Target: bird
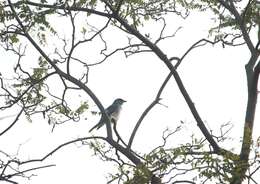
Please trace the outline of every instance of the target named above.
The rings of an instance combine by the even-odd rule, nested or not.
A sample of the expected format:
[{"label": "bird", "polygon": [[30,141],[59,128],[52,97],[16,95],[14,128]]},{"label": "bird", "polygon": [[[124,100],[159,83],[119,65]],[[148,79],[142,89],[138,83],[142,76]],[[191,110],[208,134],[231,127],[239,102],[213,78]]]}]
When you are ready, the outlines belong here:
[{"label": "bird", "polygon": [[[126,101],[120,98],[116,98],[118,99],[115,99],[113,103],[108,107],[105,109],[105,113],[106,112],[111,123],[116,123],[118,121],[120,113],[122,106],[123,103],[126,102]],[[103,119],[101,116],[101,119],[96,125],[92,127],[89,131],[90,132],[96,128],[97,129],[101,128],[105,123],[104,117]]]}]

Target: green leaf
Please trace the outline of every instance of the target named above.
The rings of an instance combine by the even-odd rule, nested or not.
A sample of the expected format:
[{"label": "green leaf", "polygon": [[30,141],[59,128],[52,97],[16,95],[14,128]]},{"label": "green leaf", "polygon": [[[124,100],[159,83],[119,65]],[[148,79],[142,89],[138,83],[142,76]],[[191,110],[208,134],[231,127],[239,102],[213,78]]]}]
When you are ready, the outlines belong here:
[{"label": "green leaf", "polygon": [[17,38],[17,34],[13,34],[9,37],[12,43],[18,43],[19,41],[18,36]]}]

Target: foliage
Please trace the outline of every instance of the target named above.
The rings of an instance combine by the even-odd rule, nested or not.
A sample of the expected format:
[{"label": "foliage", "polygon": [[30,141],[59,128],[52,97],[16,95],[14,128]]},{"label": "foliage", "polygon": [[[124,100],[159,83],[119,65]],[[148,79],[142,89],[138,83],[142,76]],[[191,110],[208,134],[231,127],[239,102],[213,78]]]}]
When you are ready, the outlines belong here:
[{"label": "foliage", "polygon": [[[258,92],[257,88],[260,69],[259,54],[260,40],[253,40],[252,33],[259,25],[260,15],[256,0],[249,0],[246,5],[244,1],[220,0],[197,0],[193,1],[181,0],[81,0],[62,0],[52,1],[42,0],[37,2],[26,0],[5,0],[0,2],[0,41],[3,51],[15,57],[12,79],[1,75],[1,89],[0,94],[2,105],[0,109],[4,111],[13,108],[21,109],[12,124],[0,132],[0,136],[6,133],[23,115],[34,124],[32,116],[41,114],[54,129],[58,125],[69,121],[78,122],[90,112],[90,102],[94,102],[106,122],[107,135],[101,136],[88,135],[62,144],[40,159],[21,161],[3,152],[4,158],[0,157],[1,180],[11,183],[16,183],[14,179],[17,175],[25,177],[28,170],[20,171],[19,166],[34,162],[43,161],[63,147],[72,143],[79,142],[83,145],[87,144],[103,161],[111,161],[117,164],[118,170],[117,174],[111,174],[111,182],[130,184],[139,183],[161,183],[161,179],[166,183],[181,182],[177,179],[188,176],[186,182],[193,183],[197,182],[206,183],[212,182],[237,184],[242,183],[245,179],[254,181],[253,176],[259,168],[259,154],[256,150],[252,160],[251,147],[254,141],[252,135],[254,124],[254,117]],[[177,70],[185,57],[194,49],[209,44],[214,45],[221,43],[223,47],[246,45],[251,55],[246,67],[248,92],[248,101],[243,139],[241,145],[242,151],[238,154],[221,146],[222,141],[226,140],[226,132],[218,137],[208,130],[186,89]],[[135,55],[142,53],[153,53],[168,69],[170,73],[161,86],[154,101],[146,108],[135,126],[128,143],[125,142],[125,137],[121,137],[115,126],[112,131],[105,109],[96,94],[88,86],[90,68],[101,64],[122,51],[126,56]],[[201,136],[191,135],[192,141],[174,145],[167,145],[169,139],[182,129],[181,125],[171,132],[167,130],[162,134],[163,144],[146,153],[134,149],[132,145],[136,134],[144,118],[156,104],[160,104],[161,94],[171,77],[173,77],[201,132]],[[168,22],[177,17],[184,21],[195,13],[199,12],[213,19],[214,24],[209,30],[208,39],[202,39],[193,44],[182,56],[168,56],[160,47],[164,40],[173,38],[180,29],[172,34],[165,33]],[[117,29],[127,41],[121,41],[114,49],[107,36],[107,32]],[[151,22],[161,22],[162,26],[157,36],[152,35],[154,30],[149,30],[149,33],[143,33],[143,29]],[[56,25],[55,21],[66,22],[69,26],[62,30]],[[88,53],[82,53],[82,48],[90,48]],[[91,57],[92,50],[97,48],[96,53]],[[254,171],[248,174],[250,167],[254,167]],[[255,150],[259,148],[258,141]],[[32,171],[40,168],[28,169]],[[98,23],[97,19],[101,21],[101,25]],[[116,134],[116,139],[111,135]],[[13,170],[10,174],[8,169]]]}]

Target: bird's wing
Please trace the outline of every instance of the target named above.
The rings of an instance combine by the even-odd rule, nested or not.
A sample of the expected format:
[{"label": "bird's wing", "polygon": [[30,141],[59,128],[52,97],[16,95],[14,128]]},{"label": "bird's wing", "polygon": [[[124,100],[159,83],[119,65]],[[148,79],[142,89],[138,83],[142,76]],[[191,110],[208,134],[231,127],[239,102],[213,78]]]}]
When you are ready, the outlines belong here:
[{"label": "bird's wing", "polygon": [[[107,108],[105,110],[109,118],[112,114],[113,113],[117,110],[117,109],[116,105],[112,105],[114,104],[111,105]],[[104,125],[105,123],[104,119],[101,117],[101,120],[93,127],[89,130],[90,133],[93,129],[97,128],[98,129]]]},{"label": "bird's wing", "polygon": [[111,116],[111,114],[115,112],[117,110],[117,106],[113,104],[109,106],[106,110],[107,115],[110,116]]},{"label": "bird's wing", "polygon": [[105,124],[105,120],[104,122],[102,117],[101,119],[96,125],[92,127],[89,131],[90,133],[93,129],[97,128],[98,129],[104,125]]}]

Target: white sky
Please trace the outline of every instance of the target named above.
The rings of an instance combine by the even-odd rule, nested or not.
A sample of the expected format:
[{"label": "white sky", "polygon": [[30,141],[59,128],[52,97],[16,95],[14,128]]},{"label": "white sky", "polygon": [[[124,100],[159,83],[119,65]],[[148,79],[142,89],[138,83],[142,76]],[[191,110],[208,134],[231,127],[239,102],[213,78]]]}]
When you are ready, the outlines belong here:
[{"label": "white sky", "polygon": [[[246,85],[244,65],[249,60],[249,54],[246,47],[222,49],[220,45],[197,48],[185,59],[178,70],[186,88],[194,102],[203,120],[207,122],[206,125],[218,133],[220,125],[229,121],[235,125],[231,134],[234,139],[231,145],[229,141],[225,146],[229,148],[235,148],[239,151],[238,143],[242,135],[242,130],[244,119],[246,99]],[[118,125],[118,131],[127,142],[131,132],[141,114],[154,98],[162,82],[168,74],[168,70],[158,58],[150,53],[132,56],[126,60],[121,53],[101,65],[91,68],[88,85],[95,93],[105,107],[111,104],[115,98],[120,97],[126,100]],[[7,133],[0,140],[1,149],[14,154],[18,151],[16,145],[23,144],[19,150],[19,156],[30,159],[42,157],[61,143],[78,137],[89,136],[88,131],[96,122],[97,118],[89,117],[87,121],[82,121],[78,123],[69,122],[56,128],[54,133],[51,133],[51,127],[39,117],[34,117],[32,123],[25,120],[19,122]],[[94,156],[87,146],[79,147],[75,145],[70,145],[57,152],[41,165],[54,164],[58,166],[40,170],[37,177],[32,177],[29,181],[25,180],[20,183],[29,184],[62,183],[66,184],[73,183],[81,184],[90,183],[106,183],[107,173],[115,170],[112,163],[104,163]],[[168,84],[162,96],[162,103],[168,107],[157,105],[143,122],[135,138],[133,149],[145,153],[162,142],[161,138],[162,132],[168,127],[174,130],[179,124],[180,120],[184,121],[185,131],[175,136],[171,144],[187,140],[192,133],[198,133],[198,128],[185,102],[176,86],[173,77]],[[207,21],[208,17],[199,15],[191,18],[193,23],[184,24],[182,29],[177,33],[176,37],[160,45],[168,56],[179,56],[184,53],[189,46],[203,36],[207,36],[206,32],[208,25]],[[254,135],[259,137],[259,108],[257,108]],[[113,44],[121,43],[121,39],[116,33],[109,32]],[[172,19],[168,31],[176,32],[178,20]],[[105,127],[97,131],[93,131],[94,135],[105,135]],[[156,24],[149,24],[147,30],[158,28]],[[85,54],[91,54],[91,50],[85,48],[81,51]],[[59,25],[66,34],[63,21]],[[12,118],[7,118],[4,123],[12,122]],[[91,108],[97,108],[90,102]],[[0,68],[1,73],[7,68]]]}]

